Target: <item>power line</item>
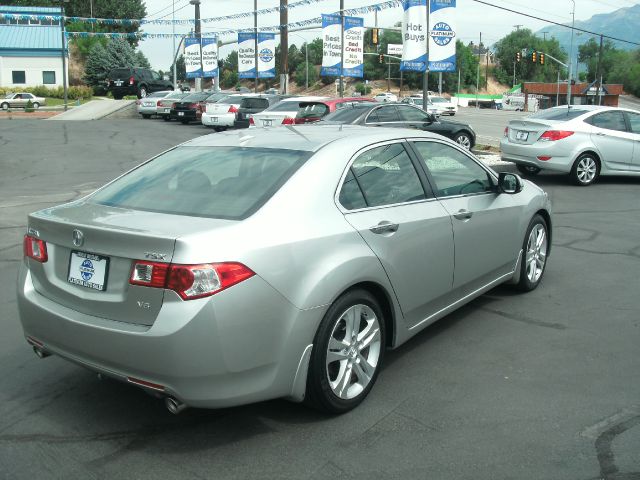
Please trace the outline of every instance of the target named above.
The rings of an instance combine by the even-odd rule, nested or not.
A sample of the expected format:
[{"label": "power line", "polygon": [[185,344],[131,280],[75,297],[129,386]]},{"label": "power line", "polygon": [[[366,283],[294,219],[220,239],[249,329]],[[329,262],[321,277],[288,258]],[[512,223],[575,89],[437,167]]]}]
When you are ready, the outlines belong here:
[{"label": "power line", "polygon": [[184,9],[185,8],[189,7],[190,4],[188,3],[183,6],[179,8],[176,9],[175,12],[170,12],[162,16],[155,19],[153,20],[159,20],[165,18],[170,15],[172,15],[177,12]]},{"label": "power line", "polygon": [[609,39],[626,43],[640,46],[640,43],[619,38],[600,33],[594,32],[584,29],[578,27],[574,27],[540,17],[493,4],[482,0],[472,0],[472,1],[492,7],[513,13],[530,18],[559,26],[581,32],[603,37]]},{"label": "power line", "polygon": [[[157,11],[152,14],[149,14],[144,17],[146,19],[150,19],[150,18],[159,14],[168,9],[170,9],[174,6],[172,1],[168,6],[161,9]],[[176,3],[179,3],[185,0],[176,0]]]}]

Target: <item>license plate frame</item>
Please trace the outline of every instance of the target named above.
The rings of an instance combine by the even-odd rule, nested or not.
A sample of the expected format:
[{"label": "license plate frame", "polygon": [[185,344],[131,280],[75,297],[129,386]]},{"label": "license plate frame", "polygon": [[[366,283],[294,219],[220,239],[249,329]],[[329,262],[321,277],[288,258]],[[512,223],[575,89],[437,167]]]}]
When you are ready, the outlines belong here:
[{"label": "license plate frame", "polygon": [[184,112],[183,111],[179,111],[178,114],[178,116],[184,116]]},{"label": "license plate frame", "polygon": [[528,139],[529,132],[527,131],[516,131],[516,140],[521,141],[527,141]]},{"label": "license plate frame", "polygon": [[[105,291],[107,287],[110,259],[109,257],[95,254],[78,250],[72,250],[70,254],[67,277],[67,282],[85,288],[97,291]],[[90,281],[95,278],[101,280],[101,282]]]}]

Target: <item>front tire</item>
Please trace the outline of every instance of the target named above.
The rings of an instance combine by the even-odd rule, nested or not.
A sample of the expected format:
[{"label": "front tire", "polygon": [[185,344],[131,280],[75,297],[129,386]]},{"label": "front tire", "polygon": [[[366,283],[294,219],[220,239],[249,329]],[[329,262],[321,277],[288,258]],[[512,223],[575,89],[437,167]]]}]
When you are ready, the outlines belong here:
[{"label": "front tire", "polygon": [[453,140],[466,150],[470,150],[473,146],[473,143],[471,137],[468,133],[464,132],[460,132],[454,136]]},{"label": "front tire", "polygon": [[378,302],[372,294],[367,291],[358,289],[346,293],[336,300],[327,311],[317,331],[311,356],[308,375],[305,402],[318,409],[332,413],[344,413],[358,406],[366,397],[375,383],[383,360],[385,343],[384,317]]},{"label": "front tire", "polygon": [[546,221],[541,215],[536,214],[532,219],[527,229],[523,244],[523,257],[520,270],[520,277],[516,286],[517,289],[524,292],[533,291],[539,284],[543,276],[546,266],[549,249],[549,243],[548,226]]},{"label": "front tire", "polygon": [[2,103],[0,107],[2,110],[7,111],[9,108],[9,104],[7,102],[3,102],[5,103]]},{"label": "front tire", "polygon": [[38,109],[40,106],[41,105],[37,102],[34,102],[32,105],[34,109]]},{"label": "front tire", "polygon": [[594,183],[600,175],[600,163],[598,158],[594,155],[590,153],[584,153],[578,157],[573,166],[570,175],[573,183],[579,186],[588,186]]},{"label": "front tire", "polygon": [[537,167],[529,165],[524,165],[518,164],[517,167],[518,171],[522,174],[526,176],[534,176],[540,173],[541,169]]}]

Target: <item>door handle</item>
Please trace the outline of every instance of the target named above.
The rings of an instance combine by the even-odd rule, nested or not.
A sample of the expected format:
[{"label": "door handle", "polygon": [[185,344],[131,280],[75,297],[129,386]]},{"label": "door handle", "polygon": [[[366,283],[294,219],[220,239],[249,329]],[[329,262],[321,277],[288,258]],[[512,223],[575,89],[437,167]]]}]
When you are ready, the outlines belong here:
[{"label": "door handle", "polygon": [[596,135],[599,136],[606,136],[606,134],[601,132],[596,132]]},{"label": "door handle", "polygon": [[377,225],[369,228],[370,231],[375,234],[394,233],[399,229],[399,225],[386,221],[382,221]]},{"label": "door handle", "polygon": [[471,212],[465,209],[461,209],[453,215],[456,219],[461,220],[466,220],[470,219],[473,215],[473,212]]}]

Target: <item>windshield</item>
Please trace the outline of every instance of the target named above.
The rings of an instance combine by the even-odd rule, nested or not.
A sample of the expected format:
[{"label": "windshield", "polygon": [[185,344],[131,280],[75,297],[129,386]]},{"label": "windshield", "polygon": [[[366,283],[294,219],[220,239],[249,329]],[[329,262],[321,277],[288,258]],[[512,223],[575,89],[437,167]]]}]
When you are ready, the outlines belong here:
[{"label": "windshield", "polygon": [[300,107],[300,102],[296,101],[282,101],[266,110],[264,111],[275,112],[280,112],[297,111]]},{"label": "windshield", "polygon": [[234,147],[196,147],[182,146],[169,151],[144,164],[92,195],[89,200],[94,203],[122,208],[180,215],[238,220],[246,218],[260,208],[312,154],[311,152],[281,149]]},{"label": "windshield", "polygon": [[240,104],[243,98],[245,98],[244,96],[235,94],[230,94],[232,95],[226,95],[215,102],[215,103],[224,104]]},{"label": "windshield", "polygon": [[438,97],[430,97],[429,101],[430,100],[433,103],[448,103],[448,100],[444,99],[446,98]]},{"label": "windshield", "polygon": [[528,118],[536,119],[553,120],[570,120],[587,113],[588,110],[581,109],[572,107],[573,108],[562,107],[558,108],[554,107],[549,109],[541,110],[530,116]]},{"label": "windshield", "polygon": [[240,105],[240,108],[249,109],[264,109],[268,108],[269,104],[268,99],[259,97],[248,97],[243,99]]},{"label": "windshield", "polygon": [[182,99],[182,102],[197,102],[205,100],[210,94],[206,93],[193,93],[195,94],[190,94]]}]

